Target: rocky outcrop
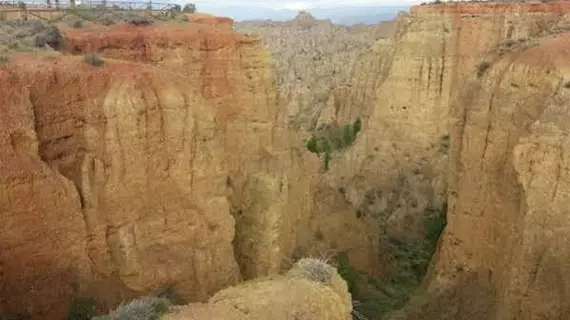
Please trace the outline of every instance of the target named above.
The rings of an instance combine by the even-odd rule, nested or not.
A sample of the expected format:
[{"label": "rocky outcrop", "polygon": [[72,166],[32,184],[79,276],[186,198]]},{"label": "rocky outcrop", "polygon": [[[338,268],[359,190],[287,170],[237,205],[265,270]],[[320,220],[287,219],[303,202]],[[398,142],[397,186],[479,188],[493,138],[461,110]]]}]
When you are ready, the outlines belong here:
[{"label": "rocky outcrop", "polygon": [[162,318],[166,320],[214,319],[242,320],[267,319],[314,319],[347,320],[351,319],[352,303],[346,284],[337,273],[335,268],[321,261],[312,259],[303,259],[296,263],[294,267],[285,275],[250,281],[221,291],[212,297],[208,303],[200,304],[192,304],[179,308]]}]

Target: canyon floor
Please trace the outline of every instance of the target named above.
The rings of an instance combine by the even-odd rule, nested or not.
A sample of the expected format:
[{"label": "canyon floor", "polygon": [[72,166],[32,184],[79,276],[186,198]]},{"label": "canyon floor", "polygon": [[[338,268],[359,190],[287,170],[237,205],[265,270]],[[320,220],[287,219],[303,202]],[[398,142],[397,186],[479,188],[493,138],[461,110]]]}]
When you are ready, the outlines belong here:
[{"label": "canyon floor", "polygon": [[340,26],[302,12],[292,21],[234,21],[201,13],[178,13],[152,18],[127,13],[63,16],[51,25],[40,20],[21,21],[11,16],[0,22],[0,227],[0,319],[61,320],[187,319],[249,319],[512,320],[570,320],[570,156],[570,66],[570,3],[460,2],[419,5],[391,20],[375,26]]}]

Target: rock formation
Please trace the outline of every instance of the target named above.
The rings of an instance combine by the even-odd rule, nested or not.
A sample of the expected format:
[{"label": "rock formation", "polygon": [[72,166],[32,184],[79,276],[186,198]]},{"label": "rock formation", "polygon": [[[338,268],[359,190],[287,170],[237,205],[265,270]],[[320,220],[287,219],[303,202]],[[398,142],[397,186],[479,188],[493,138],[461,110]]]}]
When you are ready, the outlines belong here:
[{"label": "rock formation", "polygon": [[207,320],[222,319],[233,320],[292,319],[307,320],[314,319],[347,320],[351,319],[352,303],[346,284],[333,267],[321,261],[313,259],[303,259],[296,263],[294,267],[283,276],[277,276],[245,282],[237,286],[222,290],[212,297],[208,303],[187,305],[179,308],[163,317],[164,320],[189,320],[198,319]]},{"label": "rock formation", "polygon": [[[261,192],[276,188],[269,207],[255,207],[270,218],[268,228],[281,227],[280,197],[284,179],[281,164],[275,161],[287,148],[279,122],[272,77],[257,42],[231,32],[195,26],[193,30],[160,31],[149,28],[119,29],[102,33],[77,32],[66,37],[72,53],[101,52],[106,65],[98,68],[87,65],[81,57],[39,61],[26,57],[17,58],[2,70],[4,85],[12,94],[2,94],[3,127],[7,156],[2,162],[2,211],[5,231],[1,236],[3,281],[1,313],[6,314],[34,314],[37,319],[49,319],[46,312],[62,315],[69,306],[63,303],[78,295],[94,297],[105,307],[118,303],[124,298],[170,285],[188,300],[205,299],[218,290],[236,282],[241,277],[233,250],[235,220],[229,212],[240,202],[230,202],[232,192]],[[259,261],[269,260],[258,273],[275,273],[282,261],[273,257],[277,243],[271,243],[275,233],[250,237],[260,243]],[[246,181],[259,181],[257,190],[244,191]],[[38,291],[38,299],[23,299],[22,294]],[[17,281],[21,296],[10,291]],[[57,275],[57,279],[43,272],[44,268]],[[21,87],[28,88],[21,94],[14,93]],[[18,304],[25,300],[32,306]]]},{"label": "rock formation", "polygon": [[568,243],[564,230],[564,156],[566,127],[561,120],[567,115],[566,87],[567,69],[563,56],[568,47],[568,36],[562,33],[568,24],[567,14],[570,7],[565,3],[554,4],[464,4],[424,6],[412,9],[412,19],[406,33],[411,36],[410,30],[425,30],[427,21],[438,21],[440,27],[432,33],[441,35],[442,55],[446,72],[441,75],[445,100],[437,103],[433,112],[445,119],[444,114],[449,113],[449,121],[437,122],[439,127],[449,123],[450,145],[448,183],[448,224],[424,288],[432,297],[408,314],[408,319],[562,319],[569,317],[569,310],[564,262],[567,253],[563,246]]}]

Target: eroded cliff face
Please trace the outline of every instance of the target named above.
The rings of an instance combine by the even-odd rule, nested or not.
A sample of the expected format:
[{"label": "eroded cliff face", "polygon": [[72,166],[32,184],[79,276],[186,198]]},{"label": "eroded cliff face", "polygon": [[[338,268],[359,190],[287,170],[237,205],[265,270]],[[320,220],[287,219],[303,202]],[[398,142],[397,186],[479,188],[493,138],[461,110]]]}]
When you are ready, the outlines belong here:
[{"label": "eroded cliff face", "polygon": [[[72,297],[85,296],[94,298],[105,308],[130,297],[170,286],[186,300],[203,300],[220,289],[237,282],[243,273],[247,278],[280,271],[284,252],[292,252],[294,244],[288,242],[302,214],[302,204],[289,204],[288,181],[289,155],[283,116],[277,107],[274,81],[259,41],[223,29],[195,25],[179,30],[120,27],[114,30],[74,32],[66,36],[71,53],[99,52],[105,59],[105,65],[98,68],[89,65],[80,57],[64,57],[51,61],[20,57],[1,70],[7,92],[2,98],[6,159],[2,161],[3,200],[2,264],[3,292],[2,314],[32,314],[38,319],[59,319],[67,311]],[[254,232],[235,237],[236,224],[242,230],[254,228]],[[258,220],[241,227],[243,213]],[[22,294],[11,291],[16,282]],[[30,290],[39,292],[37,297],[29,297]],[[304,196],[292,193],[301,203]],[[300,175],[289,180],[301,180]]]},{"label": "eroded cliff face", "polygon": [[564,121],[568,107],[566,83],[568,68],[563,58],[569,48],[568,35],[563,32],[568,24],[567,13],[570,8],[566,3],[547,4],[466,4],[417,7],[412,10],[412,16],[437,17],[446,23],[441,29],[448,29],[451,35],[445,43],[455,53],[450,66],[450,75],[444,77],[452,82],[448,96],[449,130],[451,141],[448,183],[448,224],[425,284],[428,293],[436,297],[407,315],[409,319],[562,319],[569,316],[565,264],[568,240],[565,231],[565,166],[565,138],[568,134]]},{"label": "eroded cliff face", "polygon": [[[115,303],[121,296],[148,291],[166,284],[173,284],[187,299],[199,299],[237,280],[239,273],[233,257],[233,220],[229,213],[229,204],[226,198],[226,172],[221,165],[223,150],[217,139],[212,113],[205,107],[198,94],[194,95],[156,71],[140,66],[118,63],[97,71],[79,58],[74,61],[35,64],[27,61],[14,65],[10,72],[28,87],[29,93],[22,104],[10,108],[27,108],[33,116],[30,125],[37,137],[36,164],[59,179],[60,183],[45,181],[48,195],[66,187],[68,197],[57,207],[49,207],[49,200],[18,214],[6,216],[7,226],[14,224],[26,226],[26,230],[20,230],[22,235],[49,232],[68,236],[76,234],[74,246],[84,245],[81,260],[89,259],[90,265],[81,267],[88,277],[78,280],[70,279],[62,281],[76,286],[74,294],[87,294],[109,303]],[[25,200],[30,194],[12,183],[4,187],[14,193],[11,203]],[[7,250],[4,264],[22,261],[34,256],[33,251],[9,254]],[[25,218],[35,216],[39,212],[59,212],[63,216],[50,223],[42,218],[27,222]],[[43,273],[43,266],[38,265],[36,273],[24,274],[20,286],[29,288],[28,281]],[[27,314],[30,310],[13,309],[16,304],[7,304],[7,313],[21,312]],[[30,247],[43,251],[41,243],[29,242]],[[8,203],[4,210],[11,212],[16,208]],[[36,286],[49,288],[47,283],[37,282]],[[63,251],[63,261],[73,259]],[[3,295],[10,296],[8,286]],[[5,277],[12,277],[5,269]]]},{"label": "eroded cliff face", "polygon": [[72,182],[53,170],[41,160],[38,150],[39,142],[35,128],[34,113],[26,88],[11,77],[9,73],[2,69],[0,73],[0,81],[4,84],[0,90],[0,105],[2,161],[0,161],[0,208],[2,208],[2,219],[0,249],[0,312],[4,314],[9,312],[34,313],[40,318],[48,319],[56,317],[66,311],[66,307],[57,304],[66,299],[73,293],[73,284],[80,282],[89,269],[86,253],[85,224],[81,214],[80,201]]}]

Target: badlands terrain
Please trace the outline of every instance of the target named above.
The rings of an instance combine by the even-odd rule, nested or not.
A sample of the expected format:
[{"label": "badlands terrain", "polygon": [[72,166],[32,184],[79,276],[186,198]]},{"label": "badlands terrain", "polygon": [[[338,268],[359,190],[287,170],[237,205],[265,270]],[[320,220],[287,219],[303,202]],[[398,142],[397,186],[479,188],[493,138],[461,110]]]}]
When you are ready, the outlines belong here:
[{"label": "badlands terrain", "polygon": [[44,320],[123,319],[258,319],[509,320],[570,319],[570,170],[570,64],[570,2],[525,3],[468,2],[420,5],[379,26],[340,26],[302,12],[290,22],[233,21],[204,14],[180,14],[171,21],[88,23],[62,20],[51,27],[39,21],[0,21],[0,306],[0,319]]}]

